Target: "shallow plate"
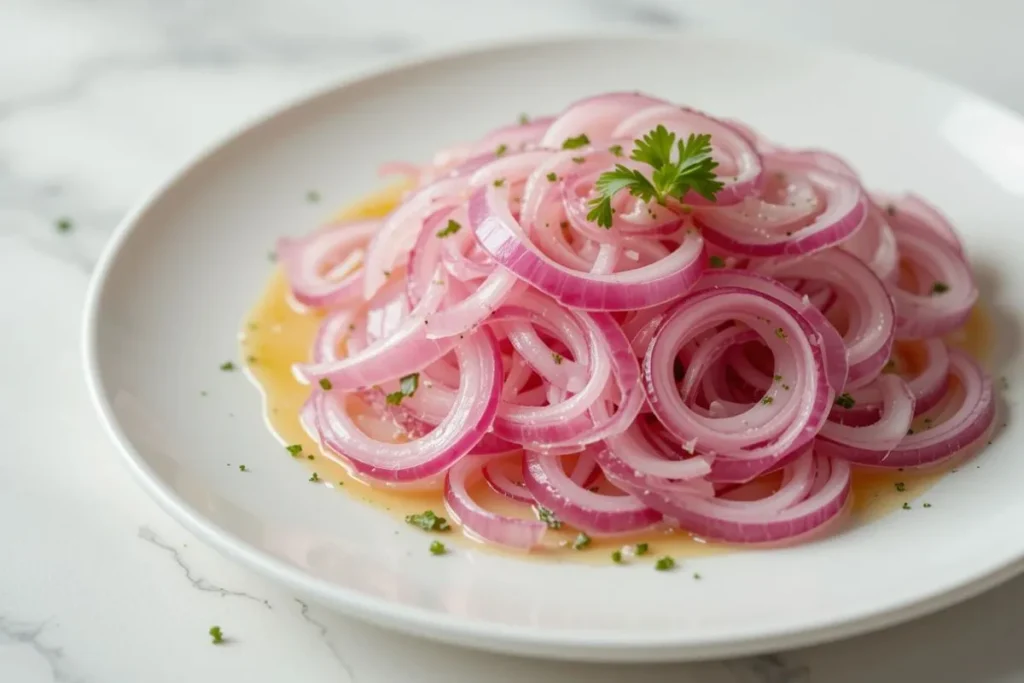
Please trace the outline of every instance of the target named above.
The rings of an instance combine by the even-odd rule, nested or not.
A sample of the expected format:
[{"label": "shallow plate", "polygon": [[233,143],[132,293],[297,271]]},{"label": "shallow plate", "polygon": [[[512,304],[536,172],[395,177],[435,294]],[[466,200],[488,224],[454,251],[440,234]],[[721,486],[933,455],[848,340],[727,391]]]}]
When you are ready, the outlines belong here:
[{"label": "shallow plate", "polygon": [[[425,160],[437,148],[514,120],[519,112],[553,112],[579,97],[600,91],[638,89],[746,121],[783,144],[827,146],[852,160],[873,187],[896,191],[910,187],[936,202],[961,227],[998,330],[993,365],[1010,381],[1004,394],[1012,405],[1024,386],[1015,308],[1023,290],[1024,122],[976,96],[900,67],[843,54],[685,34],[675,38],[555,41],[511,46],[412,64],[322,93],[245,130],[190,164],[121,224],[92,285],[85,330],[87,366],[94,398],[108,427],[146,490],[183,524],[222,552],[314,599],[388,627],[475,647],[563,658],[642,660],[714,657],[806,644],[876,628],[948,605],[1007,578],[1019,569],[1024,550],[1022,426],[1011,423],[977,461],[946,477],[927,496],[933,507],[895,514],[816,543],[789,549],[744,552],[688,561],[685,572],[657,573],[646,567],[552,565],[464,549],[440,559],[425,553],[424,536],[383,513],[309,482],[263,426],[258,392],[238,374],[218,372],[220,362],[237,356],[236,331],[268,278],[267,250],[278,235],[304,233],[325,217],[324,205],[305,202],[306,191],[316,187],[333,206],[378,187],[377,164],[394,159]],[[228,462],[245,462],[254,471],[243,476]]]}]

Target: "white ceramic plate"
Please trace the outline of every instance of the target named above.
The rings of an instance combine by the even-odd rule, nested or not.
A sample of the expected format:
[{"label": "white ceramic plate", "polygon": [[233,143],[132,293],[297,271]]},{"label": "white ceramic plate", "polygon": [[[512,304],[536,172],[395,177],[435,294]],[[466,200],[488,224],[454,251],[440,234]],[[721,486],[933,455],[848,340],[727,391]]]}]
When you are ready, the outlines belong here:
[{"label": "white ceramic plate", "polygon": [[[304,233],[324,217],[324,206],[303,201],[308,188],[319,188],[333,205],[349,201],[380,185],[374,168],[392,159],[426,160],[437,147],[475,135],[526,112],[553,112],[581,96],[601,91],[638,89],[746,121],[781,143],[832,148],[853,161],[873,187],[896,191],[910,187],[936,202],[960,226],[997,325],[995,371],[1008,378],[1007,403],[1012,406],[1024,387],[1016,312],[1024,286],[1024,150],[1024,123],[1016,116],[970,93],[900,67],[839,53],[686,34],[673,38],[556,41],[510,46],[416,63],[321,93],[242,131],[189,165],[150,197],[121,225],[94,279],[86,317],[85,343],[89,380],[101,415],[145,490],[189,529],[231,557],[315,600],[382,625],[468,646],[560,658],[649,660],[715,657],[806,644],[876,628],[949,605],[1011,576],[1024,556],[1023,427],[1013,421],[975,463],[946,478],[929,492],[930,510],[896,514],[810,545],[705,558],[688,563],[704,580],[638,567],[551,565],[467,550],[438,559],[424,552],[424,535],[375,510],[308,482],[264,427],[258,394],[242,376],[217,371],[223,359],[237,357],[237,329],[268,278],[267,250],[281,233]],[[247,477],[224,465],[234,458],[255,470]]]}]

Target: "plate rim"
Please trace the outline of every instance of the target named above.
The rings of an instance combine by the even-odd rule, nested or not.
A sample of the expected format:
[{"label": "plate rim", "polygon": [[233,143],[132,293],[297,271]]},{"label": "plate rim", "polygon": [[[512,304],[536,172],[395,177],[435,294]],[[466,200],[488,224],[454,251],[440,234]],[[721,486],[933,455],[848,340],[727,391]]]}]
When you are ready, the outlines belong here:
[{"label": "plate rim", "polygon": [[91,274],[83,310],[81,351],[88,395],[107,434],[138,484],[168,515],[221,554],[290,589],[349,616],[399,632],[474,649],[563,660],[622,662],[691,661],[746,655],[820,644],[907,622],[967,600],[1024,572],[1024,545],[1008,559],[987,566],[970,577],[924,595],[889,603],[886,607],[866,610],[862,614],[741,638],[686,636],[674,631],[632,637],[628,631],[603,632],[537,629],[453,615],[378,597],[312,575],[266,553],[217,524],[191,506],[155,473],[121,428],[103,385],[99,365],[99,338],[100,306],[110,273],[127,239],[161,198],[186,179],[191,173],[253,130],[341,91],[402,71],[468,59],[478,55],[528,48],[600,41],[666,41],[694,34],[797,54],[826,54],[896,71],[984,103],[1024,125],[1024,115],[965,86],[909,65],[815,41],[802,41],[797,48],[743,35],[711,31],[701,25],[654,34],[631,31],[548,34],[534,38],[479,42],[388,61],[289,98],[240,121],[184,161],[142,195],[113,230]]}]

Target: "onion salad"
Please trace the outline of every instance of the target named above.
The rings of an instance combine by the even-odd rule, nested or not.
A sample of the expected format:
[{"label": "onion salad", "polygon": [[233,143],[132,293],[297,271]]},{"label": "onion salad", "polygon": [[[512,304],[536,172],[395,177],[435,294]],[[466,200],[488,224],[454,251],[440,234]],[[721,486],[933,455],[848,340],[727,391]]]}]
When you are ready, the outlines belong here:
[{"label": "onion salad", "polygon": [[[580,100],[559,114],[498,128],[472,143],[441,150],[428,164],[392,163],[382,170],[404,176],[410,188],[385,217],[329,224],[306,237],[280,240],[278,254],[294,304],[323,312],[323,322],[307,361],[293,367],[295,377],[312,388],[301,422],[325,453],[370,486],[442,491],[448,516],[478,540],[524,551],[542,546],[548,530],[566,525],[587,539],[675,527],[700,538],[734,544],[792,543],[820,535],[850,505],[853,468],[919,468],[956,458],[987,438],[995,415],[992,381],[974,358],[945,342],[948,334],[963,326],[979,295],[958,234],[942,214],[920,197],[870,194],[848,162],[823,150],[785,149],[745,125],[640,94],[611,93]],[[507,515],[477,500],[482,485],[529,514]]]}]

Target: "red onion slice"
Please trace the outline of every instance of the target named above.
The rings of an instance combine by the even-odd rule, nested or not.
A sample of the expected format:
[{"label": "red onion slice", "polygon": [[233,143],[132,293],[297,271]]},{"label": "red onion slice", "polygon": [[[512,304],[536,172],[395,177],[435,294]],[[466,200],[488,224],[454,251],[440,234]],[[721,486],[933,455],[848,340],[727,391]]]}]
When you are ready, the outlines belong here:
[{"label": "red onion slice", "polygon": [[501,362],[496,342],[488,330],[482,330],[468,337],[456,350],[460,371],[460,386],[450,413],[430,432],[408,443],[388,443],[375,440],[363,433],[346,409],[344,395],[339,392],[318,392],[314,397],[321,443],[343,463],[363,475],[384,482],[404,482],[428,477],[442,472],[472,450],[490,428],[497,410],[501,381]]},{"label": "red onion slice", "polygon": [[667,257],[649,266],[610,275],[595,275],[572,271],[551,261],[526,239],[522,229],[508,210],[505,192],[497,188],[489,187],[473,193],[469,205],[470,222],[480,243],[493,259],[523,280],[567,306],[586,310],[613,311],[646,308],[670,301],[691,288],[698,278],[703,267],[703,243],[698,234],[688,233],[678,248]]},{"label": "red onion slice", "polygon": [[[839,243],[860,228],[867,215],[868,200],[857,182],[845,176],[833,174],[815,167],[769,157],[766,161],[768,173],[778,180],[780,174],[790,188],[798,183],[808,186],[823,208],[815,202],[807,204],[809,210],[804,215],[787,213],[778,218],[770,219],[771,202],[752,198],[736,206],[717,209],[700,209],[694,212],[694,221],[709,242],[729,252],[754,257],[790,256],[813,253]],[[787,191],[779,200],[786,206],[793,200]]]},{"label": "red onion slice", "polygon": [[469,536],[490,543],[523,550],[528,550],[540,546],[547,530],[547,525],[543,522],[506,516],[489,511],[482,507],[473,500],[467,490],[472,478],[479,476],[482,465],[487,462],[480,459],[465,459],[453,466],[445,478],[444,489],[445,504],[449,514],[457,524],[461,525]]},{"label": "red onion slice", "polygon": [[563,468],[560,458],[528,452],[523,460],[523,474],[526,487],[539,504],[552,511],[557,519],[595,536],[612,535],[647,528],[660,521],[661,515],[630,495],[612,495],[590,491],[570,478]]}]

